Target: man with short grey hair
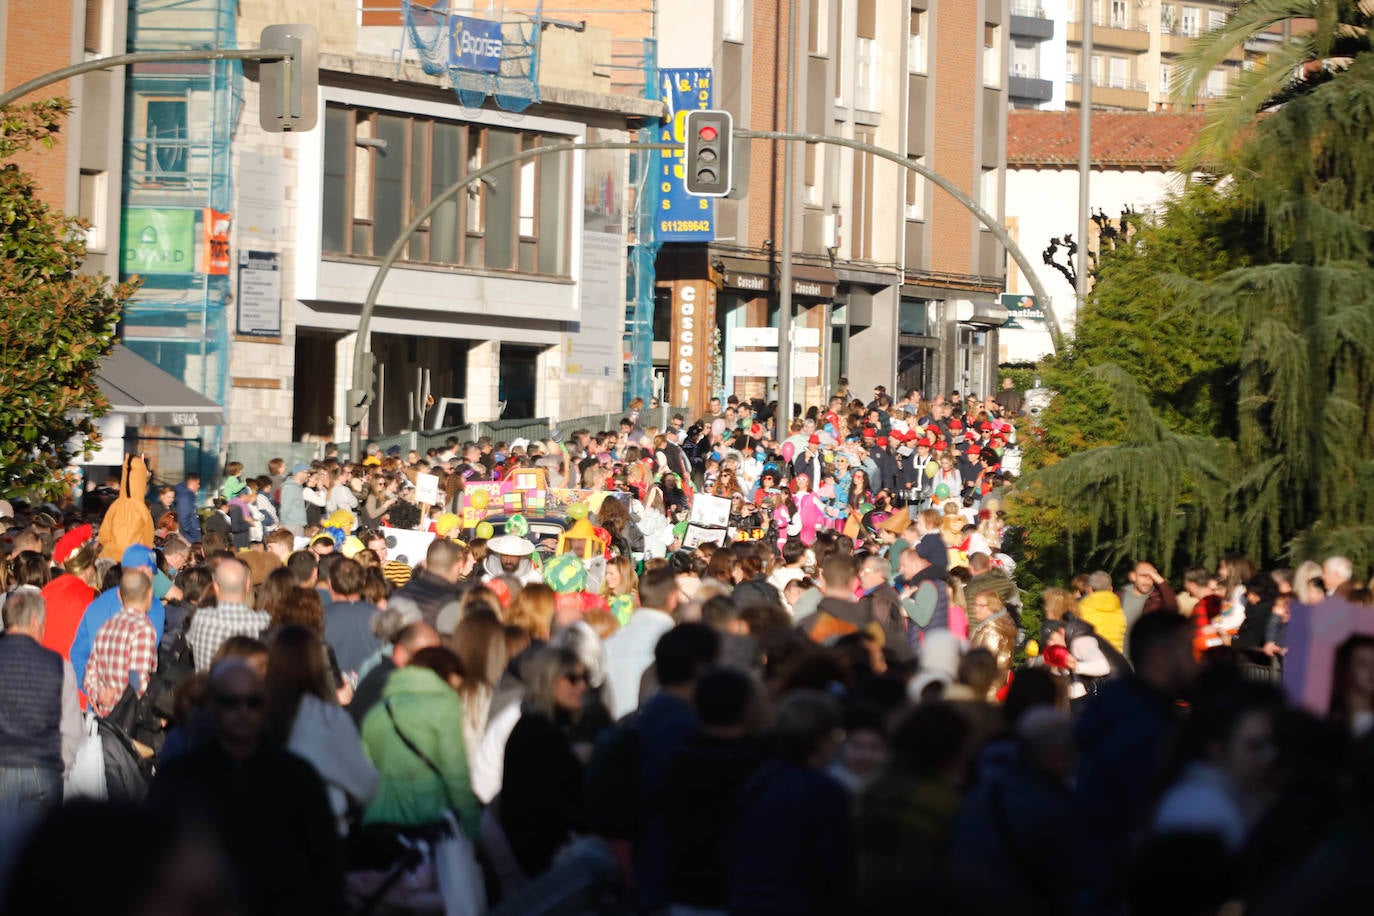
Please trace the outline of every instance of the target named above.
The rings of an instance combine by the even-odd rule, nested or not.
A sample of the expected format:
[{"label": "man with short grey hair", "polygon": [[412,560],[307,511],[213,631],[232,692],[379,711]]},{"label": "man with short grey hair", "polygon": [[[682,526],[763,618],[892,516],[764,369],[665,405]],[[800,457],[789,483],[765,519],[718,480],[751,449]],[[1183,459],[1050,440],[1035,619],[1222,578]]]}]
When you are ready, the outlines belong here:
[{"label": "man with short grey hair", "polygon": [[83,736],[75,675],[71,665],[57,653],[41,645],[47,609],[39,588],[21,585],[6,598],[3,609],[4,636],[0,637],[0,863],[9,862],[30,826],[62,803],[64,771],[72,765]]},{"label": "man with short grey hair", "polygon": [[204,672],[210,669],[215,654],[224,641],[236,635],[258,638],[270,623],[270,615],[248,607],[250,579],[247,567],[240,560],[227,558],[220,561],[213,574],[217,606],[198,609],[192,620],[186,638],[191,648],[197,672]]}]

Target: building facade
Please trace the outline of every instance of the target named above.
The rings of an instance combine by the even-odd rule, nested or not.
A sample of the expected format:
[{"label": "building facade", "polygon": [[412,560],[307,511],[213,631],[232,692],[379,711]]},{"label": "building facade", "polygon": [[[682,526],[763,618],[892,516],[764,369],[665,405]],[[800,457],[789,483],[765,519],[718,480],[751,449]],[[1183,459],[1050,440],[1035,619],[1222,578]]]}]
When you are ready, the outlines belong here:
[{"label": "building facade", "polygon": [[[737,128],[785,130],[788,85],[797,93],[795,131],[854,139],[896,152],[946,175],[1000,221],[1002,214],[1010,13],[1008,0],[816,0],[798,5],[797,64],[787,78],[788,6],[775,0],[716,0],[708,17],[697,4],[665,3],[658,8],[658,60],[661,68],[709,68],[715,82],[714,107],[731,111]],[[926,391],[986,390],[993,384],[1006,252],[967,210],[923,179],[887,160],[842,148],[816,143],[797,150],[793,221],[794,401],[801,405],[820,403],[844,376],[859,393],[879,384]],[[669,393],[677,390],[683,324],[671,318],[682,306],[708,301],[712,351],[691,369],[711,374],[710,393],[772,399],[777,391],[775,363],[767,330],[779,326],[783,180],[782,145],[755,140],[736,162],[736,187],[748,186],[747,196],[716,201],[714,239],[700,243],[665,243],[659,253],[656,343]],[[704,333],[697,324],[690,331],[698,344]],[[695,302],[680,301],[687,289]]]}]

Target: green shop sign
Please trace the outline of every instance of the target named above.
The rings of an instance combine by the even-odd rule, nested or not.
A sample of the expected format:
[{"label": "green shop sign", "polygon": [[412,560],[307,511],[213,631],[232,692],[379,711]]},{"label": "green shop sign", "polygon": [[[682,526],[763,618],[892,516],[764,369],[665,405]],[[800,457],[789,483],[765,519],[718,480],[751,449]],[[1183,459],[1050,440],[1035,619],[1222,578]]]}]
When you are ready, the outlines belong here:
[{"label": "green shop sign", "polygon": [[196,271],[194,252],[194,232],[196,211],[187,209],[131,209],[124,212],[121,247],[122,269],[126,275],[167,274],[188,274]]}]

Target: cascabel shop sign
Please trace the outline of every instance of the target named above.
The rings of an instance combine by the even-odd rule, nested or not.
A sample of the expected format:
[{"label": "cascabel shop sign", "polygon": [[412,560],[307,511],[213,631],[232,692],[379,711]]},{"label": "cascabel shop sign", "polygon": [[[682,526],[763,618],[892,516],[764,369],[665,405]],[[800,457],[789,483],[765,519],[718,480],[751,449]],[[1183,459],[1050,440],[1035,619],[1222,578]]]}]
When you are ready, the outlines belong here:
[{"label": "cascabel shop sign", "polygon": [[716,286],[703,280],[673,282],[670,378],[670,404],[689,407],[699,411],[703,409],[709,396],[713,334],[715,326]]},{"label": "cascabel shop sign", "polygon": [[450,17],[451,35],[449,66],[458,69],[491,73],[499,73],[502,59],[503,44],[501,23],[469,18],[455,15]]},{"label": "cascabel shop sign", "polygon": [[[714,238],[714,200],[687,194],[684,182],[683,150],[657,150],[655,176],[658,182],[658,205],[655,215],[655,237],[658,242],[711,242]],[[696,109],[710,109],[712,102],[712,71],[709,67],[683,69],[664,69],[659,71],[660,97],[666,107],[665,118],[658,132],[660,143],[683,143],[685,139],[685,119],[688,111]]]}]

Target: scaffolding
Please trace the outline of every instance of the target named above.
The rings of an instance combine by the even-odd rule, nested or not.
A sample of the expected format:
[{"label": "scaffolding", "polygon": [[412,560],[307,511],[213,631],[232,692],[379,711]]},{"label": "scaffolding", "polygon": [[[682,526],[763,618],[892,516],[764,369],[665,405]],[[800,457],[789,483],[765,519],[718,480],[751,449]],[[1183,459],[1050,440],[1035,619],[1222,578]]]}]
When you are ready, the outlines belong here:
[{"label": "scaffolding", "polygon": [[[234,204],[230,146],[242,103],[242,71],[237,61],[133,65],[126,83],[121,275],[141,275],[144,284],[127,308],[122,323],[123,340],[130,349],[221,405],[226,404],[229,336],[228,307],[229,275],[207,273],[204,255],[205,221],[211,211],[230,212]],[[129,52],[236,48],[236,0],[130,0],[126,47]],[[190,470],[212,476],[217,469],[221,441],[221,427],[143,430],[139,438],[150,441],[161,480]],[[167,254],[155,263],[142,258],[152,245]]]}]

